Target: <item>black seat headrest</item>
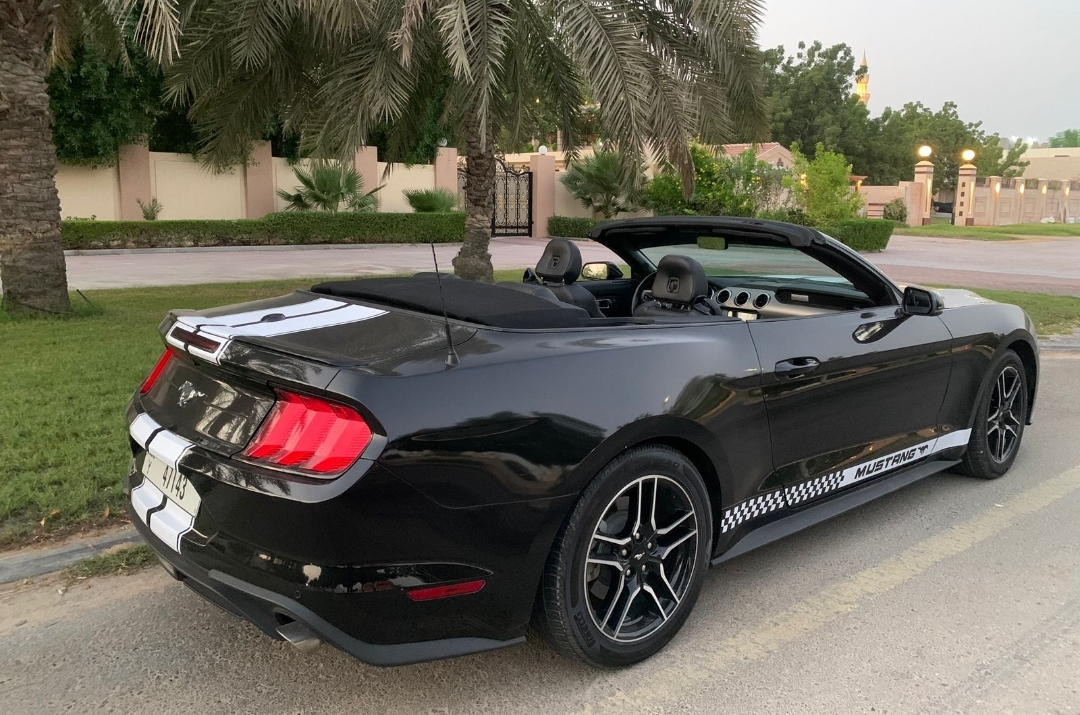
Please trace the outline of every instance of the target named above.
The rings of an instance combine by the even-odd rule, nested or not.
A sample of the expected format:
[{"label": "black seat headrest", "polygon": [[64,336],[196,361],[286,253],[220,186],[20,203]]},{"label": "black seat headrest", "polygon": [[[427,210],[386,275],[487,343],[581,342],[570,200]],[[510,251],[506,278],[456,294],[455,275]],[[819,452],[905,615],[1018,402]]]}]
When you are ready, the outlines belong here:
[{"label": "black seat headrest", "polygon": [[582,266],[582,259],[579,247],[571,241],[557,238],[549,241],[541,258],[536,267],[535,272],[542,281],[555,281],[568,285],[574,283],[580,275]]},{"label": "black seat headrest", "polygon": [[652,288],[652,294],[655,300],[688,305],[693,305],[698,299],[709,295],[709,286],[705,271],[701,264],[690,257],[679,255],[667,255],[660,260]]}]

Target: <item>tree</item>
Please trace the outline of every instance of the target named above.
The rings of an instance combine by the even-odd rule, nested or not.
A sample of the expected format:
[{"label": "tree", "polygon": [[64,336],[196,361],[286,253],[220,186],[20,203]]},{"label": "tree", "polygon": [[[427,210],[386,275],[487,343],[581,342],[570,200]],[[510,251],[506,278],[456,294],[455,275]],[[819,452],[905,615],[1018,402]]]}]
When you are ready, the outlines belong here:
[{"label": "tree", "polygon": [[[586,208],[602,215],[605,219],[609,219],[621,213],[634,210],[636,188],[641,182],[639,177],[631,175],[618,153],[614,151],[597,150],[592,154],[574,161],[565,172],[561,180],[570,193]],[[637,174],[642,171],[638,167]]]},{"label": "tree", "polygon": [[1059,133],[1052,137],[1049,142],[1051,148],[1073,148],[1080,147],[1080,129],[1068,129]]},{"label": "tree", "polygon": [[823,145],[817,145],[813,160],[809,158],[794,147],[792,151],[795,160],[794,175],[789,182],[797,207],[806,213],[813,225],[823,227],[834,225],[839,221],[854,217],[862,205],[862,197],[851,189],[850,178],[852,168],[843,155],[826,150]]},{"label": "tree", "polygon": [[650,149],[677,168],[687,191],[693,190],[693,167],[687,142],[695,135],[718,142],[731,138],[736,130],[764,131],[760,86],[761,57],[754,38],[762,13],[762,0],[661,0],[651,3],[569,0],[515,0],[511,2],[451,2],[447,0],[374,0],[268,4],[242,0],[143,2],[142,16],[153,31],[142,35],[151,55],[165,62],[170,97],[190,104],[192,115],[207,137],[205,151],[210,160],[230,160],[241,152],[273,116],[281,116],[286,129],[300,134],[302,149],[317,157],[347,157],[371,140],[375,128],[389,124],[398,146],[407,146],[429,99],[443,87],[447,91],[443,121],[456,129],[466,157],[466,236],[454,267],[465,278],[492,280],[489,246],[495,172],[495,140],[498,129],[508,127],[511,141],[525,138],[527,107],[540,96],[552,101],[565,142],[572,151],[587,84],[601,109],[604,129],[628,166],[639,166]]}]

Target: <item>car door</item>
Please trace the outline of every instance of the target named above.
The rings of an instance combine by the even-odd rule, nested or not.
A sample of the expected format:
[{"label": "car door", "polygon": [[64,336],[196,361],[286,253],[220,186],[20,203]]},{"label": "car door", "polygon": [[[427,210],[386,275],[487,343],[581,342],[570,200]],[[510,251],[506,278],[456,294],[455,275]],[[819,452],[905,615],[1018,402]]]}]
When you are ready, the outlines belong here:
[{"label": "car door", "polygon": [[894,305],[875,308],[782,319],[751,321],[750,328],[762,367],[762,386],[770,427],[774,463],[792,506],[820,498],[863,479],[881,474],[926,455],[926,443],[932,443],[951,370],[950,333],[938,316],[900,314]]}]

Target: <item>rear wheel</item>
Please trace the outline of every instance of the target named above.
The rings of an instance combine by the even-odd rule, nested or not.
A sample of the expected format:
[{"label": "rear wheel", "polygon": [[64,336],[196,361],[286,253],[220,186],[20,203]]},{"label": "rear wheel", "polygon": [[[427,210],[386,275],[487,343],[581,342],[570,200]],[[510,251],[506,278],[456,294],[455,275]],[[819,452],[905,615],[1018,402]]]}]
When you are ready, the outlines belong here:
[{"label": "rear wheel", "polygon": [[602,667],[621,667],[641,661],[661,649],[680,629],[697,599],[708,563],[712,524],[708,495],[699,473],[684,455],[667,447],[644,447],[628,451],[605,467],[581,496],[549,557],[537,606],[537,620],[544,635],[556,650]]},{"label": "rear wheel", "polygon": [[961,466],[961,471],[971,476],[987,479],[994,479],[1003,475],[1011,468],[1020,447],[1026,419],[1028,394],[1024,367],[1018,356],[1013,351],[1006,351],[995,363],[990,372],[994,382],[988,385],[977,411],[968,447]]}]

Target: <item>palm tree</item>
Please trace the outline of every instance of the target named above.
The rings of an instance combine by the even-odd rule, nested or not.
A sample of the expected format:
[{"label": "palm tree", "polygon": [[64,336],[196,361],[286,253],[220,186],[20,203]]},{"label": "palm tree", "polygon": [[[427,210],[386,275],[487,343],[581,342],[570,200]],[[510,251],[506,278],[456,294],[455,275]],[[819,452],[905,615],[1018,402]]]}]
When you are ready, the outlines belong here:
[{"label": "palm tree", "polygon": [[605,150],[598,150],[592,154],[583,157],[571,164],[560,180],[567,189],[584,207],[602,215],[606,219],[612,218],[620,213],[634,210],[635,199],[640,178],[629,171],[617,152]]},{"label": "palm tree", "polygon": [[375,194],[382,186],[367,192],[363,192],[363,180],[355,168],[331,164],[317,164],[307,169],[297,168],[293,171],[301,185],[298,191],[292,193],[279,189],[276,194],[287,202],[286,211],[318,211],[335,213],[342,209],[357,213],[367,213],[376,211],[376,201]]},{"label": "palm tree", "polygon": [[[51,65],[67,62],[76,44],[92,45],[109,59],[127,62],[125,50],[126,18],[132,17],[132,3],[115,0],[0,0],[0,99],[0,281],[3,287],[3,305],[8,312],[28,314],[65,314],[71,312],[60,229],[60,205],[54,179],[58,164],[50,127],[52,122],[46,80]],[[171,0],[144,0],[139,28],[149,40],[165,45],[168,39],[154,35],[161,10]]]},{"label": "palm tree", "polygon": [[495,135],[504,128],[514,141],[524,139],[526,108],[539,91],[556,108],[563,136],[573,156],[575,122],[585,101],[585,87],[599,104],[604,131],[628,167],[641,166],[650,153],[677,168],[686,191],[692,191],[693,169],[688,143],[694,136],[715,144],[740,134],[760,135],[765,126],[761,84],[762,57],[755,40],[764,0],[371,0],[321,0],[317,3],[252,0],[162,0],[142,5],[143,38],[150,54],[167,64],[167,85],[172,97],[185,103],[205,134],[208,155],[226,160],[241,154],[275,116],[282,119],[286,130],[300,136],[302,148],[317,157],[347,157],[367,142],[373,130],[388,123],[394,126],[391,146],[406,146],[432,96],[446,96],[443,120],[460,129],[466,156],[466,237],[453,266],[462,278],[492,280],[489,246],[495,172]]}]

